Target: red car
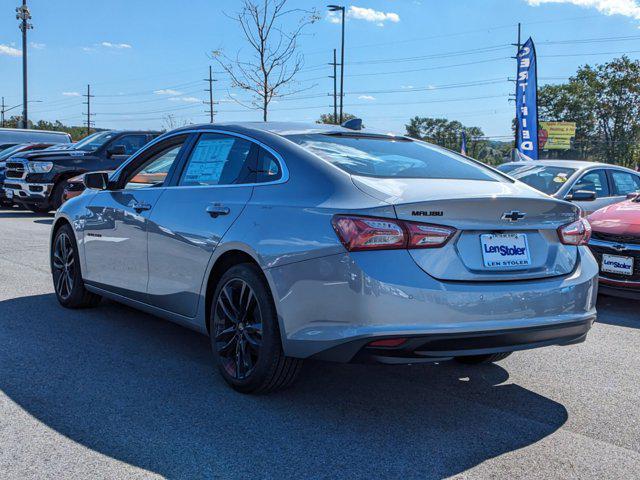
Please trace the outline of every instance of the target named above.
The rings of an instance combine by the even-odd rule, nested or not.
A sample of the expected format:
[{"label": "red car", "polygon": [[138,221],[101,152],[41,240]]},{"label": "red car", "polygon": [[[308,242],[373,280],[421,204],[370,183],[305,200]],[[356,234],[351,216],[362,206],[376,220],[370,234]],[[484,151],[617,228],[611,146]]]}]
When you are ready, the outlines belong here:
[{"label": "red car", "polygon": [[593,230],[589,246],[600,266],[599,289],[601,293],[629,298],[640,299],[640,195],[636,193],[628,195],[628,200],[598,210],[588,217]]}]

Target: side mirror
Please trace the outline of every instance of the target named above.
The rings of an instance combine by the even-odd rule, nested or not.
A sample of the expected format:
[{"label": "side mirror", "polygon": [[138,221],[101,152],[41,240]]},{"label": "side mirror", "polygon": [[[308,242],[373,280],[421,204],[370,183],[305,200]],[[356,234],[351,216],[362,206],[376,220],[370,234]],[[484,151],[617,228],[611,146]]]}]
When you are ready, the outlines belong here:
[{"label": "side mirror", "polygon": [[596,193],[592,191],[586,190],[578,190],[568,194],[565,198],[565,200],[572,201],[594,201],[596,198]]},{"label": "side mirror", "polygon": [[626,198],[629,200],[637,199],[640,195],[640,192],[631,192],[626,195]]},{"label": "side mirror", "polygon": [[107,155],[110,157],[116,155],[126,155],[126,149],[124,145],[119,145],[117,144],[112,146],[107,149]]},{"label": "side mirror", "polygon": [[83,182],[86,188],[98,190],[106,190],[108,186],[109,179],[107,173],[103,172],[92,172],[84,175],[84,179]]}]

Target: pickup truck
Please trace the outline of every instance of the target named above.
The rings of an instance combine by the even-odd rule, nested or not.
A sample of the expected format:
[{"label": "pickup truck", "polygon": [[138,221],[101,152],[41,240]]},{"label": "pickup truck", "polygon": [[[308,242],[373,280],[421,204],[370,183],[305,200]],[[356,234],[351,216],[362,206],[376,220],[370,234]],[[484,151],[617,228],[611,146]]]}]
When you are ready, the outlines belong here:
[{"label": "pickup truck", "polygon": [[84,173],[101,170],[114,170],[125,160],[152,139],[158,136],[161,132],[143,131],[102,131],[87,137],[76,144],[73,149],[61,150],[46,150],[13,156],[6,164],[4,190],[7,198],[35,212],[44,213],[58,209],[63,201],[63,195],[69,179]]}]

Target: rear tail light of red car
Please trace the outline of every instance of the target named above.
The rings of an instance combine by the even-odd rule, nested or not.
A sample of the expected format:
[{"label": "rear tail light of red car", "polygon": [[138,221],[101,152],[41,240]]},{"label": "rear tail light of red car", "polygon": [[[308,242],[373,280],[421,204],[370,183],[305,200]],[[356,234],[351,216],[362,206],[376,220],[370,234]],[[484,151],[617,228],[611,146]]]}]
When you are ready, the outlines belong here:
[{"label": "rear tail light of red car", "polygon": [[445,245],[455,233],[456,229],[450,227],[414,222],[391,219],[348,215],[335,215],[332,220],[333,227],[342,243],[348,251],[403,249],[437,248]]},{"label": "rear tail light of red car", "polygon": [[578,246],[583,245],[587,245],[591,237],[591,227],[588,221],[584,218],[580,218],[580,219],[570,224],[558,228],[558,233],[561,243],[568,245],[573,245]]}]

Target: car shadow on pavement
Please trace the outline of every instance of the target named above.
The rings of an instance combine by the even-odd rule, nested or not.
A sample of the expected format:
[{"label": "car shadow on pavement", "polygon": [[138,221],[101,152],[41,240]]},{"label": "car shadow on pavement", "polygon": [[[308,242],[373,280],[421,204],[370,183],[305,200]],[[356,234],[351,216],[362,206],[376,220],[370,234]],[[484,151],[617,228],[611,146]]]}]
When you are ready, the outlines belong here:
[{"label": "car shadow on pavement", "polygon": [[49,218],[45,219],[38,219],[34,220],[34,223],[46,225],[52,225],[54,220],[53,218]]},{"label": "car shadow on pavement", "polygon": [[362,478],[440,478],[458,474],[488,459],[531,445],[556,431],[567,421],[567,411],[561,404],[515,384],[507,383],[508,371],[497,365],[470,367],[450,363],[399,367],[308,362],[298,383],[288,390],[267,396],[247,396],[231,391],[213,369],[207,337],[109,301],[92,310],[66,310],[59,307],[53,294],[9,299],[0,303],[0,388],[11,400],[48,427],[89,448],[113,458],[171,478],[253,477],[264,478],[337,477]]},{"label": "car shadow on pavement", "polygon": [[603,295],[599,295],[597,305],[598,313],[597,322],[618,326],[633,328],[640,328],[640,316],[629,315],[630,306],[635,305],[635,309],[640,308],[640,300],[636,300]]},{"label": "car shadow on pavement", "polygon": [[35,219],[44,218],[52,219],[54,215],[53,213],[49,213],[45,214],[32,212],[27,210],[13,210],[9,211],[5,210],[0,210],[0,219],[5,218],[11,218],[15,219],[22,218],[31,218]]}]

